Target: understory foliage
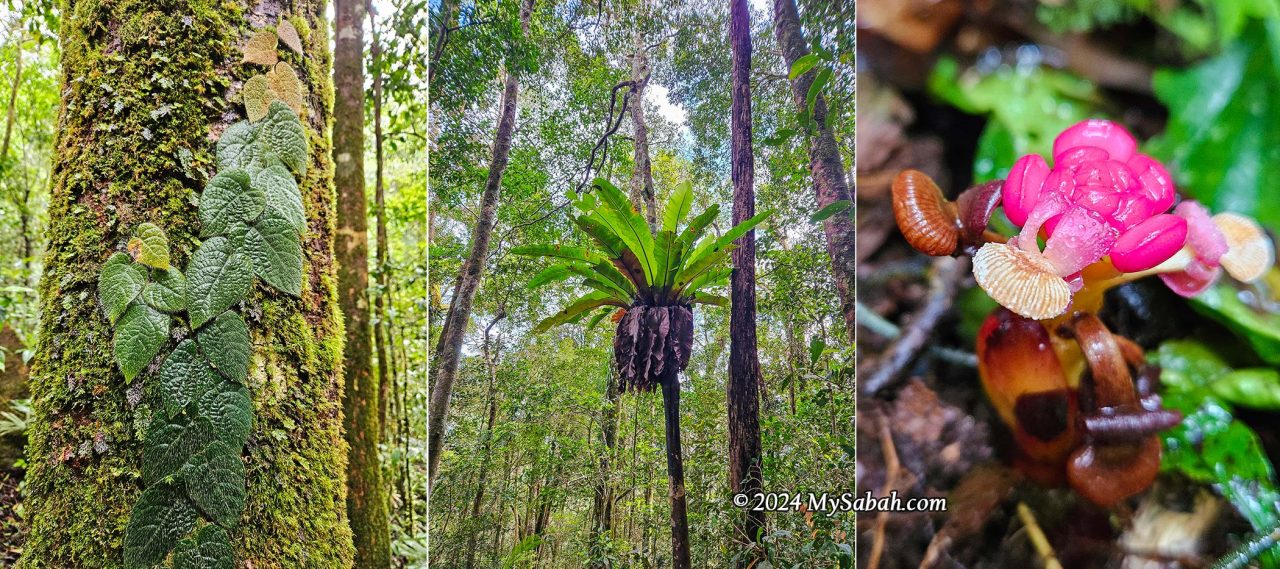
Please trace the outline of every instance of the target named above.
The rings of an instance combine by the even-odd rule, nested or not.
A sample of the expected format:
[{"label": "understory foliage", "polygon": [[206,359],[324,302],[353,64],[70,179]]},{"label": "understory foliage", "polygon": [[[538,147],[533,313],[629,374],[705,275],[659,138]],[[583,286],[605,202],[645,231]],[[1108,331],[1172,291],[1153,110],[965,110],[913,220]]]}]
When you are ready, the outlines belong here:
[{"label": "understory foliage", "polygon": [[[252,397],[245,386],[253,353],[248,326],[235,308],[252,288],[255,277],[281,292],[297,296],[303,287],[301,236],[307,219],[295,176],[304,177],[310,154],[305,129],[295,112],[283,100],[271,100],[261,114],[249,111],[250,119],[229,126],[217,142],[217,172],[202,192],[198,212],[203,240],[183,272],[170,264],[168,239],[163,229],[149,222],[138,226],[123,252],[115,252],[104,265],[99,280],[99,297],[105,317],[114,325],[114,357],[128,383],[147,372],[151,362],[170,342],[172,322],[179,320],[179,340],[143,387],[155,404],[143,447],[142,480],[146,488],[133,509],[124,540],[125,567],[145,569],[163,561],[172,551],[174,569],[230,569],[236,564],[228,531],[234,531],[246,501],[245,466],[240,455],[253,427]],[[250,41],[245,61],[273,65],[253,49],[269,33],[272,60],[275,34],[265,30]],[[252,108],[252,93],[245,92],[246,108]]]}]

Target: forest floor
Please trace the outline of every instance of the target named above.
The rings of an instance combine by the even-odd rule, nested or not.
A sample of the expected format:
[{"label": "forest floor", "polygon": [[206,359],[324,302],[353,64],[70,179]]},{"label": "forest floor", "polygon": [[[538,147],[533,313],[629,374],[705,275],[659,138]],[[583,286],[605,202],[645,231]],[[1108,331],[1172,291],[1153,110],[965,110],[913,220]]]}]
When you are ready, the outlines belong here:
[{"label": "forest floor", "polygon": [[20,485],[22,477],[22,471],[10,471],[0,470],[0,566],[8,567],[17,562],[22,550],[22,544],[25,538],[26,524],[22,522],[19,511],[21,506]]}]

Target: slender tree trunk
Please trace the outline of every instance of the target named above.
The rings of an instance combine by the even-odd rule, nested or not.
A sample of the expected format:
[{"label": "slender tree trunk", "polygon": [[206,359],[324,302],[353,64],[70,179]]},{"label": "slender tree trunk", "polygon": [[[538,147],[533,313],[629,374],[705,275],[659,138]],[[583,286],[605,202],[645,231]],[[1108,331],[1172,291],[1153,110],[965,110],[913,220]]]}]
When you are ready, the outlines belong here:
[{"label": "slender tree trunk", "polygon": [[379,390],[379,408],[380,441],[386,441],[388,434],[392,366],[387,347],[387,322],[386,299],[390,289],[390,268],[385,203],[384,164],[384,136],[382,122],[383,97],[382,50],[374,11],[368,10],[370,25],[372,34],[371,55],[374,65],[372,82],[375,164],[375,237],[378,292],[374,297],[374,339]]},{"label": "slender tree trunk", "polygon": [[[817,205],[820,209],[842,200],[852,201],[852,193],[845,177],[837,143],[832,128],[827,122],[827,105],[825,95],[819,94],[816,98],[812,119],[816,125],[808,138],[811,174],[813,178]],[[827,218],[823,223],[828,252],[845,323],[848,341],[852,344],[856,329],[855,256],[856,252],[853,218],[846,211]],[[788,69],[799,59],[809,53],[794,0],[774,0],[774,20],[775,34]],[[817,70],[811,70],[791,81],[793,99],[800,111],[807,111],[807,95],[816,75]]]},{"label": "slender tree trunk", "polygon": [[11,135],[16,119],[16,104],[23,73],[23,59],[22,38],[20,34],[15,43],[14,72],[7,106],[6,119],[2,145],[0,143],[0,164],[7,160],[11,143]]},{"label": "slender tree trunk", "polygon": [[[298,299],[258,285],[245,299],[253,353],[248,380],[254,409],[253,428],[244,451],[247,501],[232,540],[237,567],[326,569],[352,566],[354,553],[345,506],[346,445],[342,436],[342,323],[336,293],[333,174],[329,144],[331,87],[328,28],[324,2],[317,0],[261,0],[118,2],[67,0],[61,4],[62,96],[51,174],[47,255],[40,290],[42,317],[31,382],[35,418],[29,428],[26,510],[30,530],[18,568],[27,569],[122,569],[125,528],[141,492],[142,441],[154,411],[143,389],[155,379],[148,374],[127,385],[112,356],[110,327],[97,303],[97,279],[104,260],[123,247],[140,222],[155,222],[169,233],[171,263],[186,267],[200,229],[194,200],[208,179],[183,169],[174,156],[184,150],[193,153],[196,164],[216,164],[214,140],[233,122],[243,119],[237,78],[260,72],[240,63],[251,30],[284,16],[304,31],[304,53],[281,50],[281,57],[295,62],[307,94],[302,117],[310,147],[307,176],[298,183],[309,220],[303,238],[303,289]],[[151,116],[157,107],[171,110],[163,117]]]},{"label": "slender tree trunk", "polygon": [[686,493],[680,432],[680,389],[678,373],[669,373],[661,380],[664,408],[667,468],[669,480],[673,569],[689,569],[691,565],[687,517]]},{"label": "slender tree trunk", "polygon": [[[476,491],[472,502],[470,516],[473,523],[480,518],[491,459],[493,429],[496,421],[497,407],[496,389],[497,369],[497,357],[490,333],[492,328],[505,314],[501,313],[485,327],[482,353],[488,377],[488,382],[486,398],[488,415],[485,429],[481,435],[481,462],[478,475]],[[482,528],[477,528],[469,534],[464,567],[471,569],[475,567],[475,556]]]},{"label": "slender tree trunk", "polygon": [[[459,365],[464,333],[483,271],[496,218],[502,176],[507,165],[513,140],[518,92],[518,75],[513,67],[508,68],[501,103],[501,113],[486,185],[482,197],[480,212],[472,239],[470,253],[463,265],[457,279],[449,310],[435,352],[433,363],[435,372],[429,408],[428,427],[428,494],[434,483],[438,470],[448,409]],[[520,17],[522,32],[527,34],[533,7],[533,0],[523,0]]]},{"label": "slender tree trunk", "polygon": [[[613,450],[616,446],[616,437],[618,421],[618,406],[620,402],[620,390],[616,375],[613,371],[615,367],[611,364],[606,386],[606,401],[601,418],[601,435],[604,448],[600,450],[597,478],[594,488],[592,511],[592,533],[599,538],[609,535],[612,529],[612,515],[614,496],[612,481]],[[600,560],[593,558],[590,564],[594,567],[604,567]]]},{"label": "slender tree trunk", "polygon": [[634,133],[634,171],[630,184],[630,195],[638,210],[643,212],[651,230],[657,232],[657,211],[647,135],[648,131],[644,110],[643,98],[650,74],[644,42],[642,34],[638,30],[633,33],[634,52],[631,60],[632,102],[629,107]]},{"label": "slender tree trunk", "polygon": [[334,83],[335,87],[333,132],[336,188],[338,197],[338,231],[335,242],[339,279],[339,300],[346,319],[344,358],[345,391],[344,400],[345,437],[350,448],[347,466],[347,509],[356,549],[355,569],[387,569],[390,565],[390,539],[388,499],[383,483],[379,447],[381,439],[379,378],[373,374],[370,311],[368,292],[368,251],[367,206],[363,163],[364,153],[364,111],[363,28],[366,15],[366,0],[336,0],[335,21]]},{"label": "slender tree trunk", "polygon": [[[737,247],[732,254],[729,377],[727,387],[730,481],[733,492],[751,495],[761,491],[762,485],[759,415],[759,388],[761,376],[757,352],[755,279],[755,233],[752,229],[736,241]],[[730,0],[729,36],[732,53],[731,135],[731,174],[734,188],[733,223],[738,224],[755,215],[751,96],[751,68],[752,48],[747,0]],[[747,510],[734,517],[734,541],[751,545],[754,555],[739,557],[738,567],[751,567],[762,557],[760,535],[765,520],[763,511]]]}]

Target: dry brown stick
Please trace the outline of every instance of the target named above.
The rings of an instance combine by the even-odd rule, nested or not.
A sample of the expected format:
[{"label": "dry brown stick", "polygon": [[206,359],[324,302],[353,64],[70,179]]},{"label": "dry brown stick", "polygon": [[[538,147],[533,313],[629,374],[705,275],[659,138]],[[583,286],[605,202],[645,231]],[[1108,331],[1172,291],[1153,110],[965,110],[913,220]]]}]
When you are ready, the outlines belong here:
[{"label": "dry brown stick", "polygon": [[940,257],[934,260],[929,294],[925,304],[904,327],[902,335],[889,347],[885,361],[866,379],[859,381],[859,394],[871,397],[894,384],[903,374],[908,366],[924,351],[935,327],[944,314],[950,309],[960,283],[970,266],[969,257]]},{"label": "dry brown stick", "polygon": [[[885,482],[881,490],[880,496],[888,496],[896,484],[900,467],[900,463],[888,424],[888,418],[883,415],[879,415],[881,445],[885,460]],[[883,553],[886,528],[890,511],[885,510],[878,513],[877,515],[871,554],[866,569],[876,569]]]}]

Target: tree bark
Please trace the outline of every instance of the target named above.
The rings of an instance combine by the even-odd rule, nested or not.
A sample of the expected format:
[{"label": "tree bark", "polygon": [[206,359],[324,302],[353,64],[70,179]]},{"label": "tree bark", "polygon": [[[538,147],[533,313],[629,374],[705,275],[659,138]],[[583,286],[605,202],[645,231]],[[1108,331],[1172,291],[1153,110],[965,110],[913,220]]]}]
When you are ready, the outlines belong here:
[{"label": "tree bark", "polygon": [[[480,212],[472,239],[469,256],[462,265],[433,359],[435,371],[428,414],[428,454],[429,460],[428,495],[437,475],[448,409],[458,370],[465,330],[483,271],[495,223],[502,176],[507,165],[513,140],[518,92],[518,75],[515,68],[507,68],[501,104],[501,111],[487,180],[482,196]],[[533,7],[533,0],[523,0],[520,16],[522,33],[527,34]]]},{"label": "tree bark", "polygon": [[[472,502],[470,516],[473,523],[480,518],[491,460],[493,430],[496,422],[497,406],[496,384],[497,376],[497,358],[490,334],[491,330],[505,314],[501,313],[486,326],[482,354],[488,376],[488,382],[486,399],[488,415],[485,429],[481,436],[481,462],[478,475],[477,488]],[[466,569],[473,569],[475,565],[475,557],[482,528],[476,528],[468,537],[465,565]]]},{"label": "tree bark", "polygon": [[637,30],[633,35],[634,51],[631,60],[632,101],[629,107],[634,133],[634,171],[630,184],[630,196],[639,211],[643,212],[651,230],[656,234],[657,230],[657,209],[647,135],[648,131],[645,117],[643,99],[650,73],[642,34]]},{"label": "tree bark", "polygon": [[[147,374],[127,385],[111,354],[112,330],[96,302],[98,274],[105,259],[122,248],[140,222],[154,222],[168,231],[172,263],[184,267],[200,238],[196,199],[208,178],[207,165],[216,164],[214,140],[243,115],[238,94],[244,78],[262,71],[240,63],[250,31],[287,18],[303,31],[304,53],[280,52],[299,69],[307,94],[302,117],[311,147],[306,177],[298,183],[309,220],[303,237],[304,279],[299,299],[256,285],[245,301],[253,352],[248,380],[254,408],[253,429],[242,456],[246,466],[247,500],[232,541],[238,566],[262,569],[351,567],[354,553],[344,504],[346,448],[342,435],[342,326],[333,249],[335,211],[329,141],[331,88],[328,25],[323,1],[173,0],[108,2],[68,0],[62,4],[62,95],[51,175],[47,255],[40,290],[42,317],[31,382],[35,418],[30,427],[26,507],[30,530],[18,568],[27,569],[122,569],[125,528],[141,492],[142,441],[154,411],[145,392],[154,378]],[[183,150],[193,153],[195,169],[184,168],[175,156]],[[170,109],[167,115],[152,117],[157,108]]]},{"label": "tree bark", "polygon": [[391,404],[391,369],[394,365],[389,357],[387,346],[387,321],[386,304],[390,286],[390,272],[385,203],[384,164],[384,136],[382,122],[383,96],[382,51],[374,10],[368,10],[372,38],[371,45],[371,56],[374,66],[372,82],[375,164],[375,239],[378,292],[374,297],[374,340],[379,390],[379,408],[380,441],[386,441],[388,435],[389,411]]},{"label": "tree bark", "polygon": [[[755,275],[755,233],[752,229],[736,241],[737,247],[732,253],[729,374],[727,388],[730,482],[733,492],[751,495],[761,491],[762,485],[759,413],[759,388],[761,376],[757,353]],[[732,221],[736,225],[755,215],[754,190],[754,167],[752,133],[751,72],[752,48],[747,0],[730,0],[729,38],[732,50],[731,135],[731,174],[734,190]],[[738,567],[752,567],[762,558],[760,535],[765,523],[763,511],[744,510],[734,520],[734,541],[752,547],[753,556],[739,556]]]},{"label": "tree bark", "polygon": [[[827,105],[825,95],[819,94],[816,98],[812,119],[816,125],[808,138],[810,164],[818,210],[842,200],[852,202],[853,196],[844,174],[838,145],[831,127],[827,122]],[[843,212],[828,217],[823,223],[828,252],[844,319],[848,341],[852,344],[856,330],[856,302],[855,281],[856,253],[853,217]],[[775,34],[788,69],[799,59],[809,53],[794,0],[774,0],[774,14]],[[799,111],[807,111],[807,94],[817,74],[817,70],[811,70],[791,81],[793,99]]]},{"label": "tree bark", "polygon": [[6,114],[6,120],[3,141],[0,145],[0,164],[7,160],[11,143],[11,135],[16,119],[16,105],[23,72],[23,60],[22,37],[20,34],[15,43],[14,75],[12,79]]},{"label": "tree bark", "polygon": [[[614,367],[611,363],[610,372],[606,385],[605,406],[601,414],[601,435],[604,448],[600,451],[597,478],[594,488],[592,511],[592,532],[598,539],[611,534],[614,493],[612,482],[612,465],[613,453],[616,446],[616,436],[618,421],[618,408],[621,392]],[[604,567],[600,560],[593,557],[591,561],[591,567]]]},{"label": "tree bark", "polygon": [[680,431],[680,386],[677,372],[670,372],[661,380],[664,409],[667,468],[668,469],[672,549],[672,569],[690,569],[691,565],[687,517],[686,493]]},{"label": "tree bark", "polygon": [[333,153],[336,166],[334,180],[338,198],[338,231],[334,242],[338,268],[340,305],[345,318],[344,377],[344,434],[349,446],[347,469],[347,510],[355,544],[357,569],[387,569],[390,565],[389,499],[382,481],[382,466],[379,456],[381,429],[380,379],[373,373],[370,304],[368,294],[368,248],[367,207],[364,172],[364,108],[363,29],[366,16],[366,0],[336,0],[335,4],[334,99]]}]

